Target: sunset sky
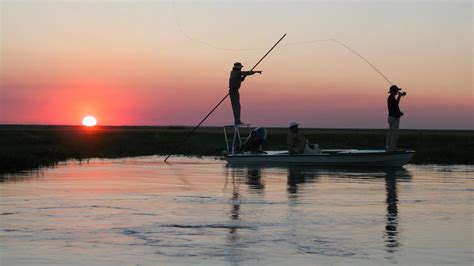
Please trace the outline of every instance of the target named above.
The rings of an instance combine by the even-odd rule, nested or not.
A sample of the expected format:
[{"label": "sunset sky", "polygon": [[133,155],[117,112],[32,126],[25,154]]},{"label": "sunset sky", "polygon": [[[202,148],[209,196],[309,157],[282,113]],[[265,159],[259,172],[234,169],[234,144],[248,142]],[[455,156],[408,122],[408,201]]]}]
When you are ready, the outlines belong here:
[{"label": "sunset sky", "polygon": [[[227,92],[229,73],[235,61],[243,62],[244,70],[251,68],[284,33],[288,34],[279,46],[256,68],[264,73],[247,78],[241,87],[242,121],[261,126],[286,126],[292,119],[301,122],[302,127],[331,128],[387,128],[386,100],[389,84],[366,63],[343,47],[327,39],[340,40],[364,56],[394,83],[408,92],[400,105],[405,114],[400,128],[473,129],[474,102],[472,77],[473,47],[473,1],[230,1],[114,1],[110,0],[58,1],[5,1],[0,2],[0,124],[79,124],[85,115],[94,115],[100,125],[196,125]],[[230,101],[226,101],[207,121],[204,125],[219,126],[233,123]]]}]

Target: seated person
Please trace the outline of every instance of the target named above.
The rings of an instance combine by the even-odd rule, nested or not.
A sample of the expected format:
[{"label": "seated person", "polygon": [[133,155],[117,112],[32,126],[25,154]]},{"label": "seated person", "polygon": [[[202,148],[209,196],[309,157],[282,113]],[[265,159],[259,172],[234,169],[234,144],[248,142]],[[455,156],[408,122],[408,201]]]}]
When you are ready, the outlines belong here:
[{"label": "seated person", "polygon": [[290,132],[288,133],[287,140],[288,150],[289,154],[316,154],[320,152],[320,151],[317,144],[309,144],[309,141],[305,138],[303,134],[299,133],[299,123],[295,122],[291,122],[289,126]]},{"label": "seated person", "polygon": [[241,150],[244,151],[249,151],[255,153],[266,153],[262,150],[262,146],[266,140],[267,136],[267,133],[265,128],[259,127],[257,128],[256,128],[251,131],[251,135],[247,142],[244,143]]}]

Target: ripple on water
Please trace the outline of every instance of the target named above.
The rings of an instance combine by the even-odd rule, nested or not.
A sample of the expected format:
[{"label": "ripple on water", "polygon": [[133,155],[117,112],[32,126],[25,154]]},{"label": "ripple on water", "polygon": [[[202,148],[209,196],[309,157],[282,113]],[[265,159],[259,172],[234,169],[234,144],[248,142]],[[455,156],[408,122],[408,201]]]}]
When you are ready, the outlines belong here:
[{"label": "ripple on water", "polygon": [[314,167],[230,167],[221,161],[210,158],[177,158],[173,164],[163,164],[161,156],[111,160],[91,160],[85,164],[68,163],[33,174],[23,174],[21,178],[2,179],[0,193],[2,197],[0,218],[2,258],[5,264],[18,264],[25,259],[44,261],[48,264],[74,264],[90,258],[95,264],[116,262],[122,264],[144,263],[149,264],[199,263],[204,264],[315,264],[386,264],[399,263],[408,265],[420,263],[433,264],[444,262],[448,264],[469,264],[472,260],[472,215],[473,167],[467,166],[408,165],[404,169],[388,170],[320,168]]}]

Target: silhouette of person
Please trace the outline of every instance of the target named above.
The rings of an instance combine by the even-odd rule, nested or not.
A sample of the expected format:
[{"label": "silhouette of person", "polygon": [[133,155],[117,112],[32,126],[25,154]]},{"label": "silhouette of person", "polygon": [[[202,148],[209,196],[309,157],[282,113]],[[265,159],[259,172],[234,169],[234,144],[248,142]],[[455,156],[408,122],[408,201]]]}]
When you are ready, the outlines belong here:
[{"label": "silhouette of person", "polygon": [[240,96],[239,91],[241,84],[241,82],[245,80],[246,76],[252,75],[256,73],[262,74],[262,71],[243,71],[241,70],[243,66],[240,62],[235,62],[232,70],[230,74],[229,83],[229,92],[234,118],[234,124],[239,125],[243,124],[240,118],[241,109],[240,100]]},{"label": "silhouette of person", "polygon": [[399,131],[400,117],[403,116],[403,112],[400,111],[399,104],[401,97],[406,95],[406,93],[400,91],[402,90],[395,85],[391,85],[389,92],[390,94],[387,99],[388,113],[388,119],[389,127],[386,140],[386,151],[392,151],[396,149],[397,144],[399,135]]},{"label": "silhouette of person", "polygon": [[316,154],[320,152],[320,151],[317,144],[309,144],[309,142],[302,133],[299,132],[299,123],[295,122],[291,122],[289,125],[289,132],[287,136],[287,142],[288,150],[289,154]]}]

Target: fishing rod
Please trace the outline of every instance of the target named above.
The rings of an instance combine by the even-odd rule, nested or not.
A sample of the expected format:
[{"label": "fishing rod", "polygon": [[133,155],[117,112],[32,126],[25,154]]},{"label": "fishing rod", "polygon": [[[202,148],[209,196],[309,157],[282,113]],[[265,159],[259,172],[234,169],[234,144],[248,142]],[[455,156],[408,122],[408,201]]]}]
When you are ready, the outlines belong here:
[{"label": "fishing rod", "polygon": [[[227,93],[217,104],[201,121],[198,125],[194,127],[192,131],[185,137],[181,144],[176,147],[173,152],[168,155],[165,159],[164,162],[168,162],[167,161],[170,157],[176,153],[176,151],[180,149],[191,135],[195,132],[206,119],[216,110],[229,95],[229,93]],[[285,33],[267,52],[251,69],[250,71],[253,71],[263,60],[286,36],[287,34]]]}]

